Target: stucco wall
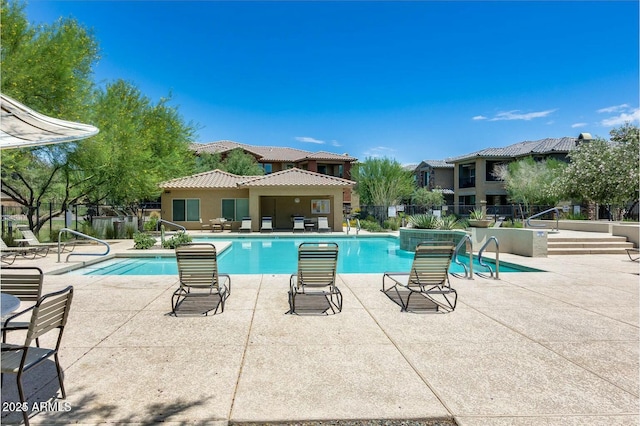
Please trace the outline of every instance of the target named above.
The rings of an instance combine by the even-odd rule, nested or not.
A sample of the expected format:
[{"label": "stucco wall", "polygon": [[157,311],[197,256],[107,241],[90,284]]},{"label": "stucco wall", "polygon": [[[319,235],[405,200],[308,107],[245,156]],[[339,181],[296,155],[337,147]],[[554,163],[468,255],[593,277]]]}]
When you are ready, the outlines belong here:
[{"label": "stucco wall", "polygon": [[[474,251],[480,250],[481,248],[491,236],[495,236],[498,241],[500,252],[532,257],[547,257],[547,232],[543,230],[535,229],[505,228],[471,228],[471,235]],[[490,253],[495,251],[495,245],[491,242],[485,250]]]},{"label": "stucco wall", "polygon": [[640,225],[636,224],[629,224],[621,223],[619,224],[614,224],[611,226],[612,230],[612,235],[617,236],[622,236],[626,237],[628,241],[633,243],[636,248],[640,247]]},{"label": "stucco wall", "polygon": [[[169,190],[165,190],[161,196],[161,215],[163,219],[171,221],[173,216],[172,208],[174,199],[200,199],[200,213],[203,223],[208,224],[211,219],[222,217],[222,199],[245,198],[249,198],[249,189],[243,189],[199,190],[191,189],[173,189]],[[174,222],[183,226],[189,230],[196,230],[201,229],[200,222],[195,222],[191,221],[187,222]]]}]

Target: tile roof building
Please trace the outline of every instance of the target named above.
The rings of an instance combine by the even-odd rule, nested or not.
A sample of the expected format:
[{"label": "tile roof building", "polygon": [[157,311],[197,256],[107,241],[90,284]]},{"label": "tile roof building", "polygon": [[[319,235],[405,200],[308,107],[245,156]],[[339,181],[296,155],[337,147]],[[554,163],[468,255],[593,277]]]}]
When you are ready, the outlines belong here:
[{"label": "tile roof building", "polygon": [[219,170],[215,170],[170,180],[159,184],[163,191],[161,199],[162,216],[189,229],[199,229],[201,225],[218,218],[224,218],[237,228],[244,217],[252,217],[252,231],[259,231],[260,217],[271,216],[275,229],[292,230],[294,216],[303,216],[313,225],[319,217],[327,217],[330,228],[338,231],[342,231],[343,203],[343,191],[350,192],[356,182],[345,179],[296,168],[292,168],[260,176],[239,176]]},{"label": "tile roof building", "polygon": [[494,175],[494,170],[497,166],[522,159],[530,156],[537,160],[553,158],[563,161],[567,161],[567,154],[578,146],[581,142],[590,140],[592,136],[588,133],[582,133],[577,137],[547,138],[535,141],[525,141],[499,148],[488,148],[459,156],[446,159],[446,163],[453,165],[454,202],[456,213],[466,214],[469,210],[480,208],[481,202],[485,200],[490,211],[499,211],[500,207],[508,205],[507,194],[503,182]]}]

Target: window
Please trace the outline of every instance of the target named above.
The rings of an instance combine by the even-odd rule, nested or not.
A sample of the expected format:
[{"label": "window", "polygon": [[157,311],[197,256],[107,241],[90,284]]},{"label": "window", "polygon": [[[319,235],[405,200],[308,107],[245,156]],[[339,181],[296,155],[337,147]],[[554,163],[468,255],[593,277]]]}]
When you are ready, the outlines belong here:
[{"label": "window", "polygon": [[464,188],[475,187],[475,164],[464,164],[459,166],[459,187]]},{"label": "window", "polygon": [[228,220],[241,221],[243,217],[249,216],[249,199],[222,199],[222,216]]},{"label": "window", "polygon": [[327,165],[318,165],[318,173],[327,175]]},{"label": "window", "polygon": [[271,174],[272,172],[273,167],[271,163],[263,163],[259,165],[261,165],[266,175],[267,174]]},{"label": "window", "polygon": [[174,199],[172,205],[173,203],[173,212],[172,219],[174,222],[185,221],[193,221],[197,222],[200,218],[200,199]]},{"label": "window", "polygon": [[500,167],[504,164],[506,164],[502,161],[487,161],[486,164],[486,181],[490,182],[493,181],[501,181],[502,179],[498,176],[496,175],[496,171],[498,167]]},{"label": "window", "polygon": [[476,198],[475,195],[468,195],[466,196],[460,196],[459,199],[459,206],[465,207],[463,206],[468,206],[470,210],[475,208],[475,202]]}]

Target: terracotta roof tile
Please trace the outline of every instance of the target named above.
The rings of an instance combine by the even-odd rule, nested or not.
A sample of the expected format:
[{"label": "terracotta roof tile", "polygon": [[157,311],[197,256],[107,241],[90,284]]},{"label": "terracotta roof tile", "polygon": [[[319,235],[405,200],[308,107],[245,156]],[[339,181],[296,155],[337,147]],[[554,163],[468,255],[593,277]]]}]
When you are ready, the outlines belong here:
[{"label": "terracotta roof tile", "polygon": [[227,140],[223,140],[206,144],[192,144],[190,148],[198,153],[203,152],[211,153],[224,152],[237,148],[240,148],[255,155],[260,161],[289,162],[295,162],[302,161],[306,159],[329,160],[356,161],[357,159],[344,154],[338,154],[321,151],[313,153],[312,152],[299,149],[286,147],[260,146],[244,144]]},{"label": "terracotta roof tile", "polygon": [[468,154],[456,157],[448,158],[446,162],[451,163],[478,157],[484,157],[515,158],[538,154],[549,154],[554,152],[567,153],[576,147],[577,138],[569,137],[561,138],[550,138],[534,141],[525,141],[500,148],[488,148]]},{"label": "terracotta roof tile", "polygon": [[175,188],[185,189],[206,188],[210,189],[217,188],[237,188],[238,183],[249,178],[254,178],[258,176],[239,176],[216,169],[216,170],[201,173],[189,176],[174,179],[160,183],[159,186],[164,189]]},{"label": "terracotta roof tile", "polygon": [[296,168],[286,170],[277,172],[267,175],[247,179],[238,185],[242,187],[263,187],[286,186],[336,186],[345,187],[354,185],[356,182],[340,178],[299,169]]}]

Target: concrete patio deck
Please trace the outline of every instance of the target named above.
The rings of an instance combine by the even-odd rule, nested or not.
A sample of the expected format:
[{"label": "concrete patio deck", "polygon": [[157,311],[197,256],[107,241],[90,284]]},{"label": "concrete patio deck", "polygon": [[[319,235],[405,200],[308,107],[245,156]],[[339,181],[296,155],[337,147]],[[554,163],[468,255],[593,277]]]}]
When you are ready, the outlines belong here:
[{"label": "concrete patio deck", "polygon": [[[425,424],[432,419],[450,420],[465,426],[504,425],[636,425],[640,423],[639,384],[639,264],[622,255],[591,255],[530,258],[501,254],[500,259],[544,270],[538,273],[503,273],[500,280],[450,278],[459,295],[457,309],[451,314],[406,314],[380,291],[382,274],[339,274],[338,284],[344,296],[344,309],[340,314],[325,316],[287,316],[288,275],[232,275],[232,293],[222,314],[205,317],[174,317],[169,315],[171,294],[177,285],[177,276],[94,276],[46,275],[44,293],[72,284],[76,290],[60,355],[68,399],[61,401],[52,361],[23,375],[29,406],[41,401],[60,402],[32,413],[31,424],[128,424],[223,425],[242,422],[289,422],[374,419],[404,420],[418,419],[410,424]],[[2,424],[22,421],[21,414],[5,410],[18,399],[14,376],[6,375],[2,389]],[[18,260],[15,265],[36,265],[48,272],[61,268],[54,253],[42,260]],[[113,251],[129,250],[131,242],[113,244]]]}]

